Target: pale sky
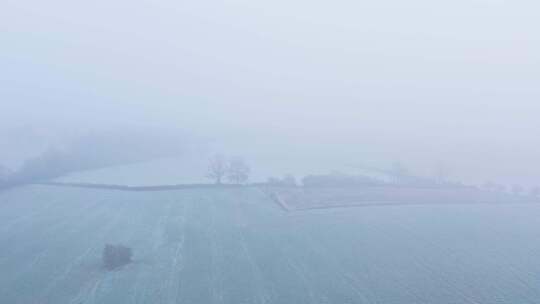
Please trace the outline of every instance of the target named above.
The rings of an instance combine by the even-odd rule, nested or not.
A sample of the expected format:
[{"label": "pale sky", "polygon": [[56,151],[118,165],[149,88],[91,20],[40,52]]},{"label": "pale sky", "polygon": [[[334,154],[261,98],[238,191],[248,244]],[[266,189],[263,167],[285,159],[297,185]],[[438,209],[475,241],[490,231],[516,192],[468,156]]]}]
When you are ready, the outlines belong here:
[{"label": "pale sky", "polygon": [[509,183],[540,184],[540,142],[537,134],[540,127],[540,3],[536,1],[471,0],[443,1],[414,0],[352,1],[307,1],[303,0],[249,1],[102,1],[45,1],[3,0],[0,6],[0,127],[6,130],[23,126],[49,130],[105,128],[120,125],[156,125],[183,128],[262,153],[297,157],[309,153],[337,158],[348,157],[380,165],[399,159],[423,171],[437,162],[447,163],[459,177],[474,181],[491,179]]}]

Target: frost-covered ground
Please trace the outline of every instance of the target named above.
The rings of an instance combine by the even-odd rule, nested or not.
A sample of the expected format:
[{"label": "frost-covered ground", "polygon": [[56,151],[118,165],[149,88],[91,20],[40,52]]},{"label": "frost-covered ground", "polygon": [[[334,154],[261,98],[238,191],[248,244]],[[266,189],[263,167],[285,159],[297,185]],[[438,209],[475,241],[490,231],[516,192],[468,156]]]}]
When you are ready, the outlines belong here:
[{"label": "frost-covered ground", "polygon": [[[365,303],[510,303],[537,303],[540,296],[540,205],[440,205],[394,206],[322,210],[285,213],[257,189],[188,190],[164,192],[125,192],[33,186],[0,193],[0,303],[22,303],[96,303],[103,304],[134,303]],[[108,272],[101,269],[101,251],[107,242],[124,244],[134,249],[134,263],[118,271]]]},{"label": "frost-covered ground", "polygon": [[540,198],[528,195],[514,195],[490,191],[485,191],[474,188],[424,188],[385,186],[366,186],[362,187],[275,187],[267,189],[268,193],[273,196],[275,200],[287,210],[299,210],[359,206],[382,205],[457,204],[540,204]]},{"label": "frost-covered ground", "polygon": [[143,162],[109,167],[96,170],[77,172],[58,179],[56,181],[67,182],[93,183],[106,184],[111,184],[135,186],[144,186],[166,184],[205,183],[210,182],[205,176],[207,171],[208,161],[208,157],[191,157],[187,159],[183,158],[166,158]]}]

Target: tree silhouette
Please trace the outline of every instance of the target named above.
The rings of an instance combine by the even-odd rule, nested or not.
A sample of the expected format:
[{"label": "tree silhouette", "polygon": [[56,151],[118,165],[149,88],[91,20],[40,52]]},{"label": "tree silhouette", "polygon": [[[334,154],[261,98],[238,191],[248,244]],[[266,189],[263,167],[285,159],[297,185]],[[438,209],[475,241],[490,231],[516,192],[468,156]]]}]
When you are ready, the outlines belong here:
[{"label": "tree silhouette", "polygon": [[210,160],[206,177],[213,180],[216,184],[222,184],[222,181],[228,171],[228,165],[226,160],[224,156],[220,154],[218,154],[213,157]]},{"label": "tree silhouette", "polygon": [[230,160],[227,174],[227,178],[232,182],[236,184],[240,184],[244,183],[248,180],[250,171],[250,168],[245,162],[242,158],[233,158]]}]

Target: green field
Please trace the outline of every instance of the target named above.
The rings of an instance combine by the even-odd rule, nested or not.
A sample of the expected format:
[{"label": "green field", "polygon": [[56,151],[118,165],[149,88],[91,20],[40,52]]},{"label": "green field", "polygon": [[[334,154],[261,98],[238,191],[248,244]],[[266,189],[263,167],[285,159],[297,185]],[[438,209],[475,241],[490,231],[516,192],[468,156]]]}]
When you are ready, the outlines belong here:
[{"label": "green field", "polygon": [[[29,186],[0,193],[0,303],[12,304],[69,303],[117,304],[122,303],[292,303],[400,303],[538,303],[540,296],[540,205],[432,205],[389,206],[285,212],[257,188],[238,189],[188,190],[161,192],[128,192],[37,186]],[[101,268],[101,253],[105,243],[119,243],[134,248],[134,262],[117,271],[107,272]]]}]

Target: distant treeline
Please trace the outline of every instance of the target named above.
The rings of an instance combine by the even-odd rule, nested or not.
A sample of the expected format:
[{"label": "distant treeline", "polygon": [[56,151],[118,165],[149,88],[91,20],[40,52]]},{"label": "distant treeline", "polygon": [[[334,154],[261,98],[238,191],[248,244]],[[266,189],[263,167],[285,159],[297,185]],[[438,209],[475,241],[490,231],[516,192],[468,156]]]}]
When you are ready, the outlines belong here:
[{"label": "distant treeline", "polygon": [[[442,182],[440,180],[425,178],[411,176],[395,178],[386,181],[363,175],[357,175],[341,173],[330,173],[326,174],[308,175],[301,179],[301,186],[306,187],[351,187],[374,186],[396,186],[411,187],[434,188],[454,188],[467,187],[461,183],[448,181]],[[282,178],[269,177],[267,184],[271,186],[279,186],[283,187],[290,186],[298,186],[294,177],[289,175]]]},{"label": "distant treeline", "polygon": [[148,160],[155,158],[180,154],[182,151],[180,142],[173,143],[169,140],[165,140],[159,136],[127,135],[121,136],[110,135],[106,136],[87,136],[72,142],[65,147],[47,150],[38,156],[27,160],[18,170],[12,171],[5,169],[0,169],[0,189],[25,184],[51,180],[71,173]]}]

